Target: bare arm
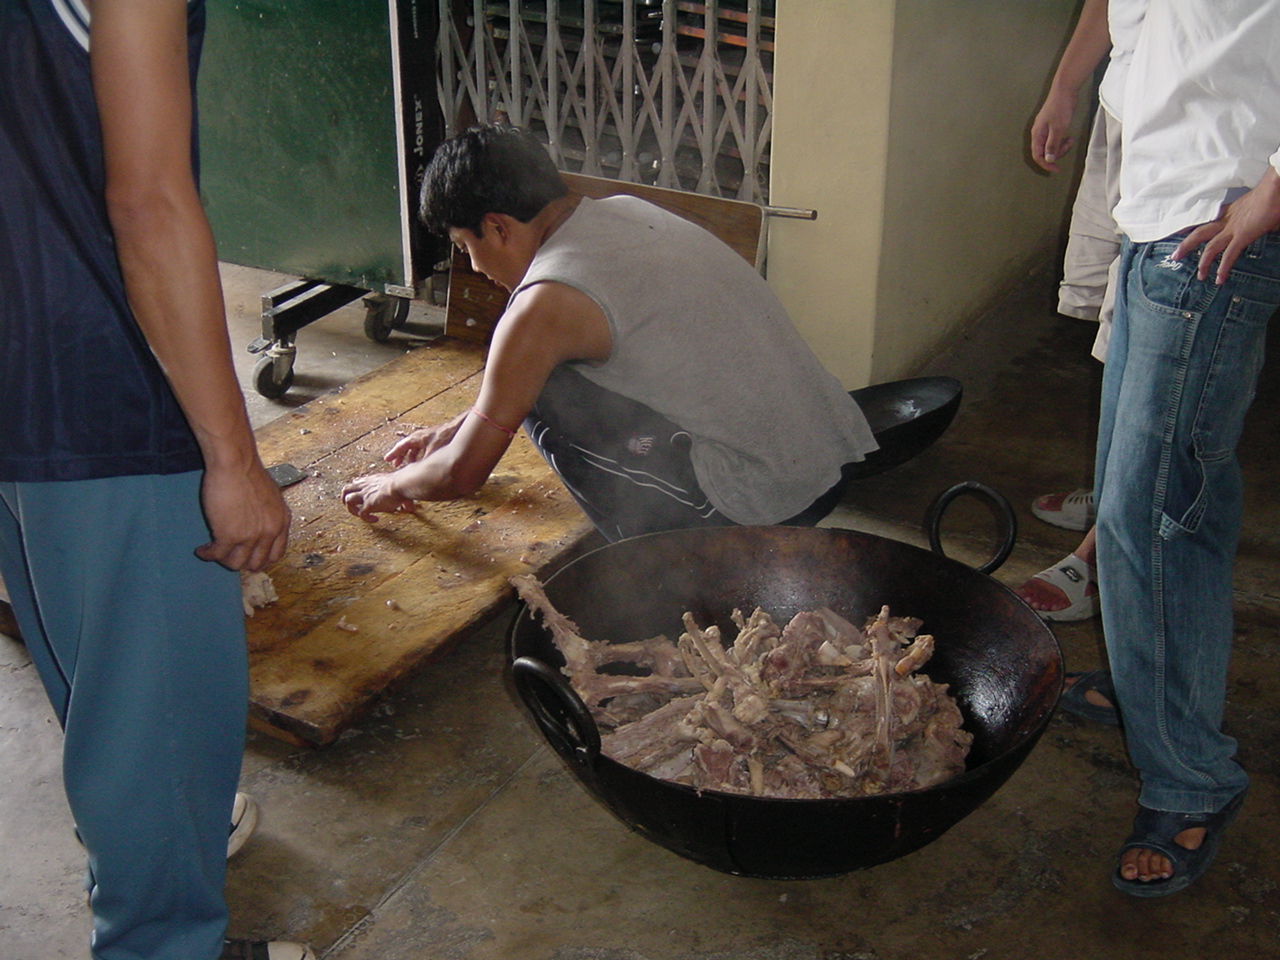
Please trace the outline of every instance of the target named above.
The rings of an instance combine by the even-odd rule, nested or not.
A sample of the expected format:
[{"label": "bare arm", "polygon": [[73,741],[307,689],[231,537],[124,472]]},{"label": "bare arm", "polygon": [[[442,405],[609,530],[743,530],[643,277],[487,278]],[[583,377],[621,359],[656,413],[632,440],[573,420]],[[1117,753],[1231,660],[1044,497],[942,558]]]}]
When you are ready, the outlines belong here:
[{"label": "bare arm", "polygon": [[107,179],[106,200],[130,305],[194,432],[206,462],[201,501],[214,538],[195,552],[232,569],[258,570],[282,556],[287,541],[289,513],[276,487],[262,467],[232,364],[214,242],[198,196],[191,164],[191,105],[187,60],[185,0],[96,0],[92,3],[91,68],[103,133]]},{"label": "bare arm", "polygon": [[414,501],[452,500],[472,493],[484,483],[507,449],[514,433],[533,406],[554,366],[566,360],[608,358],[611,344],[608,324],[598,306],[581,292],[560,284],[543,282],[525,291],[509,306],[495,332],[475,409],[483,412],[487,420],[470,411],[444,427],[434,429],[414,460],[406,462],[405,440],[393,447],[386,459],[402,465],[395,472],[356,478],[343,489],[343,501],[352,514],[373,523],[378,514],[410,509]]},{"label": "bare arm", "polygon": [[1109,50],[1108,0],[1085,0],[1079,19],[1060,60],[1044,102],[1032,124],[1031,133],[1031,152],[1033,160],[1044,169],[1054,173],[1058,171],[1057,161],[1075,145],[1070,130],[1082,88]]},{"label": "bare arm", "polygon": [[419,460],[450,442],[467,417],[468,413],[463,413],[450,422],[428,427],[419,428],[402,437],[382,458],[396,468]]}]

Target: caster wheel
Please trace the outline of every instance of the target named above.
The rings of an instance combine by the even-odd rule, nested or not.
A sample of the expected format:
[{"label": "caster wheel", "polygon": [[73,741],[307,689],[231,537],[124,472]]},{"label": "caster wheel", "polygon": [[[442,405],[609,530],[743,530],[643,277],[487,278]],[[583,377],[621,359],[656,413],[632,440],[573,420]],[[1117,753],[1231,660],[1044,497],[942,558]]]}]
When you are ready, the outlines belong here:
[{"label": "caster wheel", "polygon": [[277,399],[285,395],[294,381],[293,366],[289,367],[282,381],[276,381],[275,359],[269,356],[264,356],[257,361],[253,373],[253,379],[255,388],[260,395],[269,399]]},{"label": "caster wheel", "polygon": [[392,331],[403,326],[406,321],[410,306],[410,300],[402,297],[369,297],[364,302],[367,308],[364,325],[364,331],[367,338],[375,342],[382,343],[388,339]]}]

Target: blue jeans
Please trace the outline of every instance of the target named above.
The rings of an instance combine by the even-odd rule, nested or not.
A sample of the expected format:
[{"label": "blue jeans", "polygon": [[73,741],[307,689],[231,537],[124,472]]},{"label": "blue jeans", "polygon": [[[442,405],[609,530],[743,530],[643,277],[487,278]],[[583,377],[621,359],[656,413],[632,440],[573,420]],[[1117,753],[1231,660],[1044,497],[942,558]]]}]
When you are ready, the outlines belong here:
[{"label": "blue jeans", "polygon": [[1263,361],[1267,323],[1280,301],[1280,234],[1261,237],[1241,255],[1224,286],[1196,279],[1197,256],[1168,260],[1179,238],[1136,244],[1126,240],[1121,256],[1114,324],[1104,375],[1096,473],[1099,584],[1108,654],[1131,757],[1142,776],[1141,804],[1152,809],[1192,813],[1216,812],[1249,783],[1235,758],[1235,741],[1221,732],[1233,625],[1232,571],[1242,513],[1241,477],[1235,451]]},{"label": "blue jeans", "polygon": [[45,483],[0,483],[0,567],[24,639],[64,733],[63,772],[67,798],[89,861],[89,888],[94,917],[92,956],[100,960],[146,957],[158,960],[211,960],[219,955],[228,915],[223,890],[229,822],[243,754],[248,688],[244,623],[239,576],[192,554],[209,536],[199,505],[200,472]]}]

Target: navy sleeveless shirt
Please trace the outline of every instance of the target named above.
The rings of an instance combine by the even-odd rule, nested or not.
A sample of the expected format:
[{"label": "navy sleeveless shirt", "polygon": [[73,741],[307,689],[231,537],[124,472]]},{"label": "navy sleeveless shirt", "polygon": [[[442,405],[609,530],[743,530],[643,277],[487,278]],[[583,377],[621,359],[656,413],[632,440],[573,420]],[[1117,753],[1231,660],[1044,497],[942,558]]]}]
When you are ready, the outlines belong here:
[{"label": "navy sleeveless shirt", "polygon": [[[104,200],[105,173],[100,128],[89,72],[88,15],[81,0],[4,0],[0,5],[0,481],[62,481],[144,474],[172,474],[202,467],[197,443],[128,305]],[[204,0],[193,0],[188,7],[192,91],[204,28]]]}]

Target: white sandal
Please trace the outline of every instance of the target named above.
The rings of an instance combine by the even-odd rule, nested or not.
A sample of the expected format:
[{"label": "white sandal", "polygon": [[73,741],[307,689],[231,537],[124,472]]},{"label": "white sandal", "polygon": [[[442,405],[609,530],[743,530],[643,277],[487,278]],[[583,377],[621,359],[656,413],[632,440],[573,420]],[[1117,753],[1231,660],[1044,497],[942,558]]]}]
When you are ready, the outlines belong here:
[{"label": "white sandal", "polygon": [[[1086,531],[1093,525],[1096,515],[1094,491],[1081,488],[1066,494],[1048,494],[1037,498],[1032,504],[1031,508],[1033,515],[1049,524],[1074,531]],[[1057,498],[1061,498],[1061,503],[1053,506],[1048,505]]]},{"label": "white sandal", "polygon": [[1072,554],[1050,567],[1034,575],[1032,579],[1039,579],[1059,589],[1069,601],[1068,607],[1056,610],[1034,610],[1044,620],[1059,622],[1072,622],[1086,620],[1098,615],[1100,611],[1100,599],[1098,593],[1085,594],[1093,578],[1093,572],[1086,562]]}]

